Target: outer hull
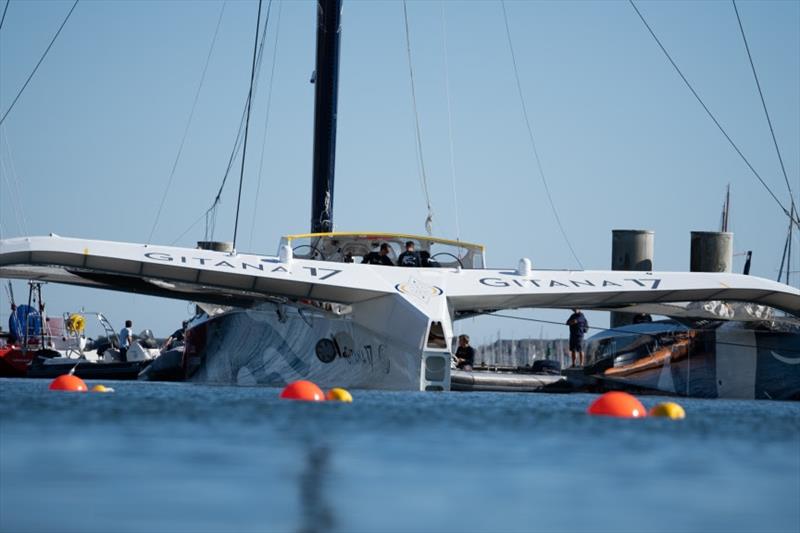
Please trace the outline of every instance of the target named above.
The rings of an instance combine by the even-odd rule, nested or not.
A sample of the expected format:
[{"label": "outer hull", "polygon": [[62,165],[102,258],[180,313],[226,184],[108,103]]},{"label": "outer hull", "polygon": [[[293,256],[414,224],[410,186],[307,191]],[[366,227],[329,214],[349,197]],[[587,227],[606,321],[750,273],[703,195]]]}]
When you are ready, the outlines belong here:
[{"label": "outer hull", "polygon": [[187,333],[184,366],[188,379],[199,382],[229,384],[281,386],[298,379],[311,380],[323,387],[345,387],[390,390],[420,390],[421,354],[358,324],[349,316],[339,316],[319,310],[278,306],[268,304],[255,309],[236,309],[213,317],[192,327]]},{"label": "outer hull", "polygon": [[639,357],[633,356],[628,360],[600,372],[598,376],[606,385],[617,388],[637,388],[684,396],[711,398],[771,399],[780,400],[800,400],[800,336],[793,333],[721,328],[708,331],[692,331],[678,337],[673,344],[650,350],[646,344],[639,347]]}]

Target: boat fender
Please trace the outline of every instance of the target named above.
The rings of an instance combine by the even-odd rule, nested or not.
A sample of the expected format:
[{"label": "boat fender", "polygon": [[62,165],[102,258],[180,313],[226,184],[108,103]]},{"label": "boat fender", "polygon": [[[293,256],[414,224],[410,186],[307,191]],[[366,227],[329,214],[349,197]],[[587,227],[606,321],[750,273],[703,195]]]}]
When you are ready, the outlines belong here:
[{"label": "boat fender", "polygon": [[280,263],[285,264],[291,264],[293,259],[293,253],[292,248],[288,245],[282,245],[279,249],[279,259]]},{"label": "boat fender", "polygon": [[521,276],[526,277],[530,276],[531,268],[531,260],[527,258],[521,258],[518,264],[517,275]]}]

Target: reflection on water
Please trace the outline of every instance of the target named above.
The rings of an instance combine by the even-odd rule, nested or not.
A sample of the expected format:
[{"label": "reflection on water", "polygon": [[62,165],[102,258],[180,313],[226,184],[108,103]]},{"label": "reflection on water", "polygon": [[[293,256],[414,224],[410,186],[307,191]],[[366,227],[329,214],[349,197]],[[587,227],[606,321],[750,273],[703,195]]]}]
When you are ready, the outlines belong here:
[{"label": "reflection on water", "polygon": [[332,506],[326,498],[326,478],[331,460],[331,451],[327,446],[311,447],[307,452],[305,467],[299,479],[300,497],[301,525],[298,533],[322,533],[332,530],[336,524]]}]

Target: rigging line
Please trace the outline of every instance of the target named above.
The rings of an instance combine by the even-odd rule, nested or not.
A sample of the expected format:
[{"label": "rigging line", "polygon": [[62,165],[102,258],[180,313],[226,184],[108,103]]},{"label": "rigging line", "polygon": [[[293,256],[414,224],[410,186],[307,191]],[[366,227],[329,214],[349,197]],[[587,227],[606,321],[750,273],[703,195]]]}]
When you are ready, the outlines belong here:
[{"label": "rigging line", "polygon": [[247,108],[247,114],[241,160],[240,174],[236,210],[233,239],[233,250],[236,251],[236,246],[242,190],[249,128],[250,117],[251,113],[253,89],[256,67],[256,62],[258,50],[260,23],[261,18],[262,0],[259,0],[258,7],[257,22],[255,36],[251,69],[250,86]]},{"label": "rigging line", "polygon": [[5,20],[6,16],[10,3],[11,0],[7,0],[6,4],[3,10],[2,16],[0,18],[0,29],[2,29],[3,24]]},{"label": "rigging line", "polygon": [[732,0],[732,2],[736,16],[751,68],[758,91],[762,105],[772,138],[777,155],[786,184],[793,202],[794,202],[794,196],[780,150],[776,138],[774,128],[765,101],[759,78],[756,71],[748,42],[746,38],[736,1]]},{"label": "rigging line", "polygon": [[27,223],[27,219],[25,215],[25,211],[22,207],[22,197],[19,177],[13,159],[12,152],[6,129],[4,126],[0,126],[0,132],[2,135],[8,157],[9,168],[12,181],[9,186],[13,185],[13,192],[16,198],[16,202],[14,202],[14,210],[19,209],[22,224],[19,228],[23,231],[22,235],[29,235]]},{"label": "rigging line", "polygon": [[445,4],[444,0],[441,0],[441,15],[442,37],[444,56],[445,78],[445,87],[447,106],[450,166],[454,205],[456,228],[456,240],[460,241],[460,230],[459,207],[456,183],[456,174],[454,152],[454,145],[452,125],[452,115],[450,89],[449,74],[449,66],[448,55]]},{"label": "rigging line", "polygon": [[[19,210],[19,202],[12,198],[10,201],[12,205],[12,209],[16,223],[21,235],[25,235],[29,233],[23,229],[23,225],[21,222]],[[8,177],[9,172],[5,171],[6,167],[5,161],[0,157],[0,170],[4,170],[0,174],[5,182],[9,190],[13,193],[14,190]],[[783,265],[781,265],[781,273],[783,269]]]},{"label": "rigging line", "polygon": [[[554,325],[565,326],[565,323],[555,321],[510,315],[488,312],[480,314],[485,316],[502,318],[533,322],[537,323]],[[644,332],[620,328],[607,328],[596,326],[589,326],[589,330],[596,330],[600,332],[604,332],[611,331],[626,334],[632,334],[644,336],[654,336],[657,334],[642,333]],[[742,347],[757,347],[753,344],[739,343],[727,341],[714,340],[717,345],[722,345]],[[781,348],[782,352],[796,353],[800,354],[800,350],[788,348]],[[713,328],[688,328],[697,331],[705,332],[709,331],[717,331]]]},{"label": "rigging line", "polygon": [[258,208],[259,199],[262,182],[262,172],[268,133],[268,128],[273,90],[274,72],[275,74],[281,16],[283,2],[279,0],[278,7],[277,18],[275,28],[275,37],[273,45],[273,51],[271,69],[269,77],[267,95],[266,110],[264,126],[263,140],[259,164],[257,186],[254,203],[254,215],[252,219],[248,244],[248,249],[252,249],[252,243]]},{"label": "rigging line", "polygon": [[753,174],[792,222],[800,227],[800,219],[795,218],[795,214],[789,211],[783,204],[745,156],[736,144],[728,134],[685,76],[654,32],[636,5],[633,0],[629,0],[629,2],[657,44],[693,95],[732,147],[749,168]]},{"label": "rigging line", "polygon": [[425,197],[427,209],[427,216],[425,226],[429,236],[432,232],[432,223],[433,215],[424,162],[422,141],[415,87],[412,58],[410,39],[410,34],[406,0],[403,0],[403,9],[407,55],[408,61],[412,99],[412,104],[415,121],[416,145],[418,160],[418,166],[420,173],[420,177]]},{"label": "rigging line", "polygon": [[14,107],[16,103],[46,57],[48,53],[72,14],[78,4],[79,0],[75,0],[72,6],[56,32],[34,68],[19,91],[9,107],[0,119],[0,124],[3,123],[8,115]]},{"label": "rigging line", "polygon": [[524,97],[515,54],[512,42],[505,1],[501,0],[502,9],[507,39],[511,56],[516,83],[523,113],[524,120],[541,180],[543,184],[547,199],[556,222],[562,235],[573,257],[582,270],[584,266],[578,257],[563,225],[550,191],[537,148]]},{"label": "rigging line", "polygon": [[170,243],[170,246],[175,245],[179,241],[200,222],[203,218],[207,216],[207,212],[204,212],[185,230],[175,239]]},{"label": "rigging line", "polygon": [[[268,25],[272,0],[268,3],[266,20],[262,31],[257,62],[256,79],[252,95],[248,92],[248,96],[246,99],[235,140],[226,168],[222,181],[212,204],[205,212],[210,214],[220,203],[222,193],[226,184],[235,159],[239,152],[241,145],[247,110],[251,96],[256,94],[258,85],[258,78],[260,71],[263,55],[266,32]],[[206,230],[205,239],[210,241],[213,236],[216,217],[212,217],[213,221],[210,227],[211,231],[210,236],[207,225]]]},{"label": "rigging line", "polygon": [[10,200],[15,221],[20,232],[19,235],[29,235],[24,220],[24,210],[20,210],[22,204],[18,190],[12,184],[8,177],[10,172],[6,170],[6,162],[0,157],[0,170],[5,170],[1,174],[9,190],[13,196]]},{"label": "rigging line", "polygon": [[148,245],[151,242],[158,223],[176,171],[193,119],[200,94],[202,89],[218,35],[227,2],[226,0],[222,3],[212,39],[201,75],[199,84],[195,93],[188,120],[186,124],[176,157],[173,163],[166,187],[159,206],[154,222],[147,240]]}]

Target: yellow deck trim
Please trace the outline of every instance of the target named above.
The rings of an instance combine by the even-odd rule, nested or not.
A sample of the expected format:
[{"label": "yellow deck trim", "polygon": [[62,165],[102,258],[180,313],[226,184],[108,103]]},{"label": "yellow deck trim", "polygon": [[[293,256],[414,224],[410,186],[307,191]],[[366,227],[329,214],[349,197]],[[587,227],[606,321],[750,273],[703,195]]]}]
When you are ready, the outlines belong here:
[{"label": "yellow deck trim", "polygon": [[460,247],[478,249],[482,252],[486,249],[484,245],[455,240],[409,234],[399,233],[371,232],[331,232],[329,233],[312,233],[288,235],[284,237],[289,242],[296,239],[323,237],[373,237],[371,236],[381,237],[407,239],[414,239]]}]

